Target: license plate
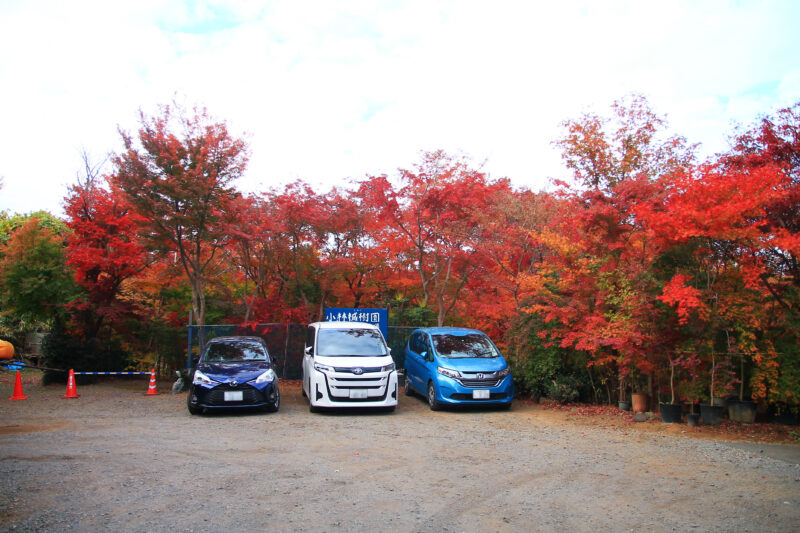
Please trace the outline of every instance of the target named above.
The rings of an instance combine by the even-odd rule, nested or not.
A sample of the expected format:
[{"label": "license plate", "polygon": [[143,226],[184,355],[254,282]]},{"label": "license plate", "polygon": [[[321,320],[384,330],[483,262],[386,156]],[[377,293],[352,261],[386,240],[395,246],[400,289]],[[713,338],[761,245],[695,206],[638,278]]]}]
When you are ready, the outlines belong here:
[{"label": "license plate", "polygon": [[224,401],[230,402],[235,401],[243,401],[243,391],[224,391]]},{"label": "license plate", "polygon": [[368,397],[368,391],[365,389],[351,389],[349,392],[349,398],[354,399],[364,399]]},{"label": "license plate", "polygon": [[473,399],[489,399],[490,397],[490,391],[488,390],[474,390],[473,389],[472,394]]}]

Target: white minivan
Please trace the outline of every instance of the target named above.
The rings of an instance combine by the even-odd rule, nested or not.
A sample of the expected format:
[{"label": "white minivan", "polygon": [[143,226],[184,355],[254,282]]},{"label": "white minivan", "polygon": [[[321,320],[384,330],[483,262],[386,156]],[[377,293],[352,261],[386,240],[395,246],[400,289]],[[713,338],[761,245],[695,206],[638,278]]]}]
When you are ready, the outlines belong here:
[{"label": "white minivan", "polygon": [[308,398],[310,411],[315,412],[318,408],[361,407],[375,407],[394,411],[398,400],[398,380],[396,368],[385,340],[379,328],[372,324],[357,322],[316,322],[308,325],[304,351],[302,393]]}]

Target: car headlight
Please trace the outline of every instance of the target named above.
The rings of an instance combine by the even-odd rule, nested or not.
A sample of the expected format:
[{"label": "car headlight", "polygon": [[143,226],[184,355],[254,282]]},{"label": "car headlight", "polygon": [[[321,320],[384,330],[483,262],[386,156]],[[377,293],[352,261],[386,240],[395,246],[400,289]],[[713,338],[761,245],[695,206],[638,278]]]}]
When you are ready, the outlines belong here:
[{"label": "car headlight", "polygon": [[383,372],[387,372],[394,371],[396,367],[395,363],[391,363],[388,365],[386,365],[381,368],[382,373]]},{"label": "car headlight", "polygon": [[314,368],[319,371],[326,373],[332,373],[334,372],[334,368],[330,366],[318,363],[314,363]]},{"label": "car headlight", "polygon": [[441,367],[437,367],[437,371],[441,374],[448,377],[456,379],[460,378],[461,376],[460,372],[454,370]]},{"label": "car headlight", "polygon": [[195,385],[213,385],[219,383],[219,382],[212,379],[207,376],[199,371],[195,371],[194,376],[192,382]]},{"label": "car headlight", "polygon": [[504,377],[510,374],[510,369],[507,367],[498,372],[497,375],[499,377]]},{"label": "car headlight", "polygon": [[270,382],[274,381],[277,377],[273,369],[269,369],[258,376],[254,381],[254,382],[258,384]]}]

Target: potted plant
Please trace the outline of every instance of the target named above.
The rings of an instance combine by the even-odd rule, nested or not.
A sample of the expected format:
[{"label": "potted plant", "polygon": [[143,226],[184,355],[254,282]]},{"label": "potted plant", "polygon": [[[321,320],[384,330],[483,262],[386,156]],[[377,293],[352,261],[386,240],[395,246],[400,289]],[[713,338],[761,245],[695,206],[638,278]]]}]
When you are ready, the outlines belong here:
[{"label": "potted plant", "polygon": [[620,410],[625,411],[630,411],[631,407],[631,403],[625,399],[625,377],[620,372],[619,381],[619,399],[618,406]]},{"label": "potted plant", "polygon": [[710,400],[708,404],[700,403],[700,413],[703,424],[710,425],[720,425],[722,422],[724,407],[715,401],[715,392],[718,366],[717,355],[712,345],[711,352],[710,377],[710,385],[709,389],[710,395]]},{"label": "potted plant", "polygon": [[745,353],[739,353],[739,370],[737,382],[739,386],[737,398],[728,400],[728,415],[731,422],[752,423],[755,421],[756,411],[756,404],[750,399],[744,399],[744,385],[745,377],[744,373],[745,363]]},{"label": "potted plant", "polygon": [[641,412],[643,413],[648,411],[648,395],[644,392],[640,377],[639,375],[634,375],[631,372],[631,382],[632,390],[631,397],[632,409],[635,414]]},{"label": "potted plant", "polygon": [[679,363],[678,357],[666,355],[669,363],[670,375],[669,381],[671,398],[670,403],[659,403],[659,411],[663,423],[676,423],[681,421],[681,405],[676,403],[675,386],[675,379],[676,367]]},{"label": "potted plant", "polygon": [[681,389],[684,395],[689,401],[688,411],[686,415],[687,424],[691,426],[698,426],[700,423],[700,418],[699,407],[697,407],[697,400],[702,395],[702,391],[705,390],[705,386],[698,378],[698,372],[700,365],[700,361],[695,352],[681,356],[680,361],[681,366],[688,374],[690,379],[681,383]]}]

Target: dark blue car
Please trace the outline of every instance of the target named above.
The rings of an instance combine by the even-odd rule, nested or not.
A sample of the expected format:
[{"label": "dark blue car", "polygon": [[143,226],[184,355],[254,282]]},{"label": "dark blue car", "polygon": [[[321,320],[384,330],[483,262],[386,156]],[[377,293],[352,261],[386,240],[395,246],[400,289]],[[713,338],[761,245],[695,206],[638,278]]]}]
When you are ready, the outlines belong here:
[{"label": "dark blue car", "polygon": [[260,337],[220,337],[209,340],[195,367],[187,401],[188,410],[192,414],[198,414],[206,410],[237,408],[261,408],[273,412],[278,411],[280,404],[280,395],[277,376],[273,368],[266,344]]},{"label": "dark blue car", "polygon": [[485,333],[475,329],[439,327],[418,329],[411,334],[405,353],[405,392],[407,396],[415,392],[424,396],[432,410],[438,410],[442,405],[465,404],[483,404],[510,407],[514,393],[513,380],[507,363],[500,351]]}]

